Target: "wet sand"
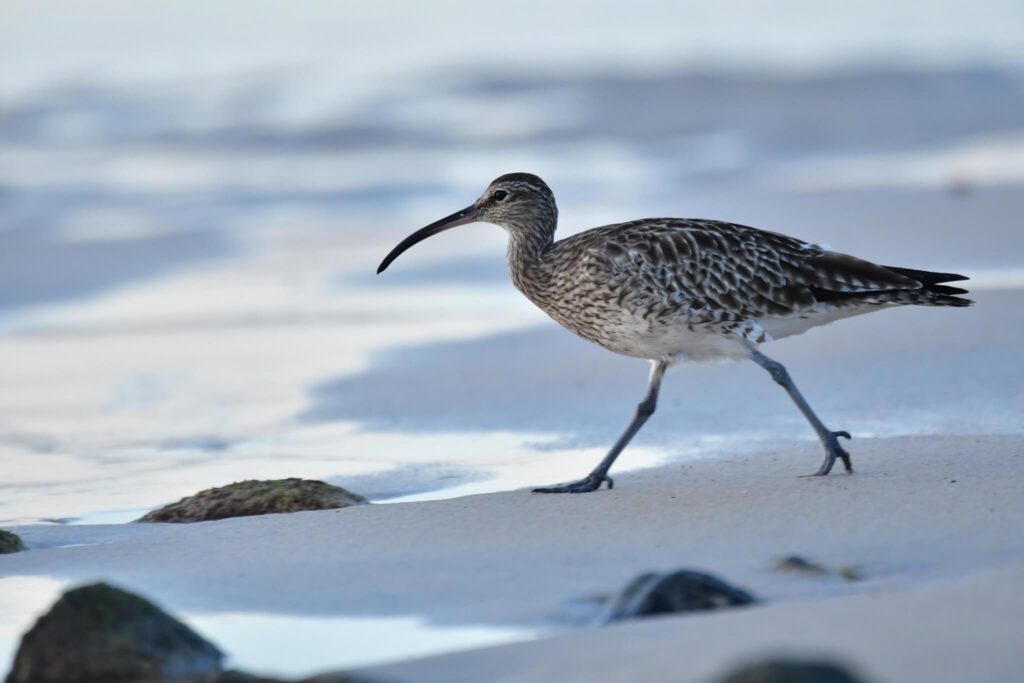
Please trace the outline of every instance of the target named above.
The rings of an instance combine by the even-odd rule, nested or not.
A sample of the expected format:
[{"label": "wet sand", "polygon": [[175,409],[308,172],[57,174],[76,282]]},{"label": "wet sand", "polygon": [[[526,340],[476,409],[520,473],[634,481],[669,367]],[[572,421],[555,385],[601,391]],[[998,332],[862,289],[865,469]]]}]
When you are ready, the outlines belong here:
[{"label": "wet sand", "polygon": [[[422,616],[434,624],[519,627],[559,637],[551,640],[395,665],[380,672],[404,681],[472,681],[487,672],[507,671],[507,680],[541,680],[550,675],[585,681],[608,669],[608,680],[625,680],[642,670],[646,680],[698,680],[729,662],[768,651],[827,652],[888,680],[908,680],[913,671],[937,672],[930,680],[999,680],[998,674],[1020,660],[1010,626],[1023,624],[1018,603],[1024,580],[1024,536],[1016,531],[1024,509],[1024,440],[1016,436],[952,436],[855,440],[852,446],[857,474],[803,479],[818,463],[819,451],[811,442],[779,443],[756,453],[665,466],[619,476],[615,490],[579,496],[540,496],[523,491],[186,525],[30,526],[16,528],[33,550],[0,559],[0,573],[6,576],[45,576],[79,582],[100,576],[154,598],[173,612],[196,614],[226,612],[303,614],[321,616]],[[750,590],[768,605],[731,614],[664,619],[613,629],[594,629],[590,624],[601,608],[597,597],[616,590],[639,572],[680,568],[704,570]],[[855,567],[862,580],[776,572],[775,559],[797,553],[830,567]],[[339,668],[347,655],[338,647]]]},{"label": "wet sand", "polygon": [[804,659],[825,659],[841,664],[870,681],[992,682],[1016,680],[1020,669],[1019,652],[1024,604],[1024,564],[1018,563],[1002,570],[918,588],[852,596],[841,599],[788,602],[713,616],[659,618],[565,636],[438,657],[368,670],[384,680],[448,683],[485,680],[505,683],[549,680],[591,682],[711,683],[744,664],[782,656]]}]

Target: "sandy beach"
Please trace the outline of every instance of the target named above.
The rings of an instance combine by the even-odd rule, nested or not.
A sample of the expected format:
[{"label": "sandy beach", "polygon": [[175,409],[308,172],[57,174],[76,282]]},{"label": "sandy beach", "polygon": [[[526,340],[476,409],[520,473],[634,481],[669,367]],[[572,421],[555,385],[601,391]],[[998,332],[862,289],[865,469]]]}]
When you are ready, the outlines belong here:
[{"label": "sandy beach", "polygon": [[[826,654],[859,668],[876,681],[1000,681],[1018,665],[1024,580],[1024,536],[1014,531],[1024,511],[1024,440],[1014,436],[955,436],[856,440],[856,475],[800,478],[820,457],[811,443],[783,443],[749,455],[661,467],[620,476],[615,490],[579,496],[538,496],[525,491],[183,525],[27,526],[16,528],[33,550],[0,559],[0,572],[9,577],[45,576],[72,583],[100,577],[151,597],[176,614],[297,612],[317,616],[423,616],[436,626],[482,625],[525,629],[531,642],[405,662],[368,670],[390,681],[548,680],[555,670],[564,680],[631,680],[700,681],[747,658],[769,653]],[[639,572],[680,568],[704,570],[752,591],[765,605],[726,613],[664,618],[611,627],[593,627],[602,597],[618,589]],[[797,553],[829,567],[854,567],[861,580],[774,571],[775,559]],[[334,647],[339,662],[346,658],[344,641]]]},{"label": "sandy beach", "polygon": [[[734,4],[645,0],[624,4],[525,0],[512,12],[463,0],[284,4],[215,0],[150,3],[9,0],[0,5],[0,528],[21,534],[28,550],[0,555],[0,677],[25,631],[63,591],[86,582],[106,581],[151,599],[226,651],[230,667],[292,679],[325,671],[358,670],[385,682],[686,681],[708,683],[745,660],[772,655],[822,656],[846,663],[871,683],[1009,683],[1024,664],[1024,391],[1024,42],[1024,4],[1004,0],[850,3],[817,11],[801,0]],[[666,377],[656,413],[614,465],[615,488],[581,496],[532,496],[530,488],[576,479],[591,469],[622,431],[645,387],[646,363],[582,342],[514,290],[505,268],[506,235],[495,225],[466,226],[424,242],[379,276],[376,265],[407,234],[474,201],[489,179],[514,170],[541,175],[558,197],[559,239],[591,227],[657,215],[717,219],[776,231],[882,264],[966,275],[971,308],[910,307],[851,318],[769,346],[829,429],[850,431],[855,474],[809,479],[823,456],[804,418],[764,371],[749,362],[673,368]],[[369,506],[178,525],[129,523],[164,504],[231,482],[285,478],[323,481],[366,497]],[[644,571],[703,571],[755,594],[755,607],[598,626],[605,599]],[[825,575],[776,571],[777,560],[794,554],[830,569]]]}]

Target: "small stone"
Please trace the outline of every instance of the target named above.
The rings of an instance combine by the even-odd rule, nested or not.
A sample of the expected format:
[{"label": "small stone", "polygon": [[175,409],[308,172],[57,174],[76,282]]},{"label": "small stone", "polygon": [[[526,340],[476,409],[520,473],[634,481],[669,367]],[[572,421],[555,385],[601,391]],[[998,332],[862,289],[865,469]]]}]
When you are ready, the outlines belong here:
[{"label": "small stone", "polygon": [[210,683],[287,683],[281,679],[264,677],[248,674],[240,671],[230,670],[222,673]]},{"label": "small stone", "polygon": [[237,517],[311,510],[335,509],[368,503],[366,499],[343,488],[319,481],[290,478],[289,479],[261,481],[250,480],[205,490],[147,514],[137,521],[142,522],[166,522],[183,523],[216,520]]},{"label": "small stone", "polygon": [[815,661],[795,661],[782,660],[778,661],[767,661],[746,666],[719,680],[718,683],[864,683],[863,679],[856,677],[838,665],[829,662]]},{"label": "small stone", "polygon": [[864,577],[860,570],[855,567],[849,566],[843,566],[838,569],[839,576],[849,581],[861,581]]},{"label": "small stone", "polygon": [[144,598],[103,583],[69,589],[23,637],[6,683],[120,683],[167,681],[178,683],[204,683],[213,679],[221,670],[222,653],[212,644]]},{"label": "small stone", "polygon": [[774,567],[776,571],[788,571],[821,576],[835,574],[849,581],[860,581],[863,577],[861,572],[853,566],[845,565],[833,570],[826,566],[798,555],[793,555],[777,560]]},{"label": "small stone", "polygon": [[0,554],[6,554],[13,553],[25,550],[25,547],[20,537],[12,532],[0,529]]},{"label": "small stone", "polygon": [[788,571],[799,572],[822,575],[829,573],[829,570],[824,566],[799,555],[793,555],[776,560],[775,571]]},{"label": "small stone", "polygon": [[380,681],[368,679],[363,677],[345,673],[335,673],[321,674],[299,680],[273,678],[250,674],[240,671],[230,670],[222,673],[208,683],[381,683]]},{"label": "small stone", "polygon": [[757,602],[749,592],[730,585],[706,573],[687,570],[681,570],[663,574],[649,573],[641,575],[634,579],[616,596],[610,600],[603,621],[607,622],[645,616],[709,610],[748,605]]}]

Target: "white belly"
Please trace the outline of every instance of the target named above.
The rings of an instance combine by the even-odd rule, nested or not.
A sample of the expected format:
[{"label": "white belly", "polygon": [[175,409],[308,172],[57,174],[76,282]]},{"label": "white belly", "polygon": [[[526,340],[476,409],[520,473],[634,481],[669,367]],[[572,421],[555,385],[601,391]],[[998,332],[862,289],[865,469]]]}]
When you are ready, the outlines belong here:
[{"label": "white belly", "polygon": [[645,321],[637,321],[618,325],[597,342],[613,351],[625,355],[652,360],[659,360],[703,362],[726,359],[750,358],[750,345],[742,335],[723,333],[711,327],[683,324],[652,327]]},{"label": "white belly", "polygon": [[797,315],[704,325],[681,322],[673,325],[654,325],[640,318],[621,321],[610,329],[603,330],[600,339],[591,339],[608,349],[624,355],[652,360],[705,362],[719,360],[749,358],[751,349],[773,340],[803,333],[809,329],[841,319],[877,310],[879,306],[843,306],[821,305]]}]

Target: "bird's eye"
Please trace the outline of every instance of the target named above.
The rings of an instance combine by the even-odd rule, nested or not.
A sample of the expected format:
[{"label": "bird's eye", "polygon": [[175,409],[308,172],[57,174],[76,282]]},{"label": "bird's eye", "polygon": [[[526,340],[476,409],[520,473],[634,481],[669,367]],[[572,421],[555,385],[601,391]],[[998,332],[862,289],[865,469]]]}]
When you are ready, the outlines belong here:
[{"label": "bird's eye", "polygon": [[492,196],[494,200],[500,202],[504,201],[508,198],[509,194],[506,190],[496,190]]}]

